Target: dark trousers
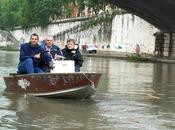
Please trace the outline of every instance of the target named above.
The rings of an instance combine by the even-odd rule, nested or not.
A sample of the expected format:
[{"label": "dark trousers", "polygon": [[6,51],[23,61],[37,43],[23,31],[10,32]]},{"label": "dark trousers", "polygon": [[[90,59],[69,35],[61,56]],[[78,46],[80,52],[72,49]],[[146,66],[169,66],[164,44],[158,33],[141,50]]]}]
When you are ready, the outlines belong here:
[{"label": "dark trousers", "polygon": [[75,66],[75,72],[80,72],[80,67],[79,66]]},{"label": "dark trousers", "polygon": [[26,74],[37,73],[43,73],[42,69],[38,68],[40,67],[35,67],[33,64],[33,59],[29,58],[19,64],[18,69],[18,73],[24,74],[28,73]]}]

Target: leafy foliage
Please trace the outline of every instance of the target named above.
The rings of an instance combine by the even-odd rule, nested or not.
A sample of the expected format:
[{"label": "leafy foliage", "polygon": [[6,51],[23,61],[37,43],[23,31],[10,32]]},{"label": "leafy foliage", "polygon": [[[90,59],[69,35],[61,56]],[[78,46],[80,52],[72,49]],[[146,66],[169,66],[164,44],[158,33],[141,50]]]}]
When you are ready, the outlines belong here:
[{"label": "leafy foliage", "polygon": [[76,5],[78,8],[78,13],[79,15],[83,14],[84,9],[87,7],[89,11],[94,11],[95,15],[101,10],[105,10],[105,8],[108,3],[107,3],[103,0],[0,0],[0,28],[4,28],[13,29],[14,27],[21,26],[24,28],[27,28],[32,25],[37,25],[45,27],[50,22],[56,19],[65,18],[71,17],[71,12],[72,10],[70,5]]}]

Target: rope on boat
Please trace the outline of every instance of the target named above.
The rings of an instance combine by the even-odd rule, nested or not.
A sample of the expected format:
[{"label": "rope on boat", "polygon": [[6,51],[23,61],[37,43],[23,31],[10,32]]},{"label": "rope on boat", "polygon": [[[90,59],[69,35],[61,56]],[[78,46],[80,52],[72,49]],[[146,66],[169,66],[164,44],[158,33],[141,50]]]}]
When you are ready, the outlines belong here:
[{"label": "rope on boat", "polygon": [[[93,86],[89,86],[96,92],[96,89],[93,81],[89,78],[88,77],[83,71],[82,73],[91,84]],[[83,97],[85,98],[82,98],[82,101],[88,97],[88,91],[87,94]],[[89,91],[91,90],[87,90]]]},{"label": "rope on boat", "polygon": [[90,79],[88,77],[84,72],[82,72],[83,74],[92,85],[92,88],[95,89],[94,82]]}]

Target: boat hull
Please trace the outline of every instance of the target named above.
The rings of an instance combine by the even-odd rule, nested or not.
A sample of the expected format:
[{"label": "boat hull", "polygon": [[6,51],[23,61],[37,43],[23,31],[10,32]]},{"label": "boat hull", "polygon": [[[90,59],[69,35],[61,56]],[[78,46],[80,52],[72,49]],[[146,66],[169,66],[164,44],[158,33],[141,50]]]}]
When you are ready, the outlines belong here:
[{"label": "boat hull", "polygon": [[95,91],[101,76],[101,74],[97,73],[44,73],[40,74],[34,74],[16,75],[12,75],[5,77],[4,78],[4,82],[5,80],[6,87],[5,91],[8,92],[14,93],[27,94],[35,96],[46,97],[55,97],[62,98],[60,97],[67,98],[86,98],[91,96],[95,94]]}]

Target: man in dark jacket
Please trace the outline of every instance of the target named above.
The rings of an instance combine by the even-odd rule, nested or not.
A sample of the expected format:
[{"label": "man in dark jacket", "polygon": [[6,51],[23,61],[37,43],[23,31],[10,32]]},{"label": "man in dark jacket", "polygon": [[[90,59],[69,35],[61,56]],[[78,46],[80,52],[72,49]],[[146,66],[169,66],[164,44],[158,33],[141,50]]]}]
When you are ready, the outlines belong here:
[{"label": "man in dark jacket", "polygon": [[49,55],[50,54],[51,55],[53,59],[57,59],[62,56],[62,54],[61,50],[58,46],[54,45],[54,41],[53,37],[49,36],[45,39],[45,42],[40,45],[43,49],[47,51]]},{"label": "man in dark jacket", "polygon": [[[54,45],[54,41],[53,37],[49,36],[45,39],[45,41],[40,45],[47,53],[48,51],[48,53],[52,58],[53,59],[58,60],[59,58],[60,60],[63,55],[61,50],[58,46]],[[48,65],[47,62],[46,63],[42,63],[41,67],[43,71],[48,72],[50,71],[49,63]]]},{"label": "man in dark jacket", "polygon": [[41,47],[40,47],[38,43],[39,41],[39,36],[35,33],[33,34],[32,34],[30,38],[30,42],[22,44],[21,43],[20,52],[20,59],[19,59],[20,61],[18,67],[18,73],[23,74],[37,73],[41,73],[44,71],[37,65],[39,65],[41,61],[42,63],[43,61],[49,63],[51,60],[51,56],[49,56],[47,52]]},{"label": "man in dark jacket", "polygon": [[68,39],[67,41],[67,45],[65,47],[62,51],[63,55],[65,58],[65,60],[74,60],[75,64],[75,72],[79,72],[80,71],[80,67],[82,67],[83,62],[83,58],[79,50],[79,48],[77,44],[76,46],[74,39]]}]

